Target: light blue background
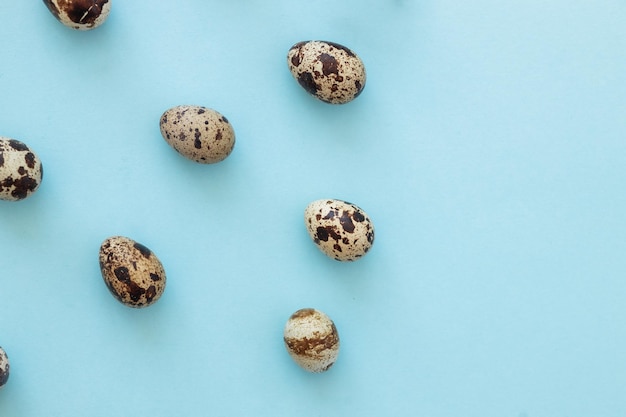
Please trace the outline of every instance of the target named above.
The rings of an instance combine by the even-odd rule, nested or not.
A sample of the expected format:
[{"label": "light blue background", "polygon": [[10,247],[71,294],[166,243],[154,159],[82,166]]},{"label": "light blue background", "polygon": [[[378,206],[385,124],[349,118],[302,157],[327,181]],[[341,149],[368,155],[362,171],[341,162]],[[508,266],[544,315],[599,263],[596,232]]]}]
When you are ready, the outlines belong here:
[{"label": "light blue background", "polygon": [[[42,158],[46,174],[39,192],[21,203],[0,202],[0,343],[10,355],[13,374],[0,396],[0,417],[75,416],[239,416],[618,417],[626,415],[626,5],[621,0],[429,1],[130,1],[114,0],[108,22],[92,32],[74,32],[58,23],[39,0],[0,1],[0,134],[27,142]],[[352,48],[364,60],[369,78],[363,94],[351,104],[336,107],[312,100],[291,77],[284,59],[291,44],[308,39],[332,40]],[[113,299],[102,282],[96,256],[102,239],[121,233],[146,245],[159,256],[169,274],[166,292],[158,303],[143,311],[126,308]],[[340,264],[319,253],[304,230],[303,209],[310,201],[331,196],[359,204],[373,219],[378,234],[372,251],[358,263]],[[226,161],[212,166],[197,165],[180,157],[161,139],[158,123],[161,112],[180,103],[212,107],[230,118],[238,137],[234,152]],[[315,307],[327,313],[337,325],[343,345],[337,365],[325,374],[307,374],[291,361],[282,344],[282,328],[290,314],[301,307]]]}]

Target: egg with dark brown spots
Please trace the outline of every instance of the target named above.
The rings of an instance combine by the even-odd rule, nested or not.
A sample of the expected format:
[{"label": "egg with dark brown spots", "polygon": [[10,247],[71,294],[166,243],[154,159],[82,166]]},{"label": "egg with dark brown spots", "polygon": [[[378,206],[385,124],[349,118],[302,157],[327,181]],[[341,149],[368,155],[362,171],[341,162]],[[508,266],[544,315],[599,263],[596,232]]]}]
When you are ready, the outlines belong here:
[{"label": "egg with dark brown spots", "polygon": [[10,370],[9,360],[7,355],[1,346],[0,349],[0,388],[4,387],[7,382],[9,378]]},{"label": "egg with dark brown spots", "polygon": [[322,101],[333,104],[345,104],[355,99],[364,89],[366,81],[366,73],[364,65],[359,56],[347,47],[333,42],[321,41],[307,41],[294,44],[288,52],[287,61],[290,72],[300,85],[311,95]]},{"label": "egg with dark brown spots", "polygon": [[43,176],[43,168],[39,157],[25,144],[20,141],[4,137],[0,137],[0,200],[17,201],[22,200],[33,194],[40,186]]},{"label": "egg with dark brown spots", "polygon": [[107,18],[110,12],[111,6],[110,0],[43,0],[44,3],[55,17],[64,25],[70,28],[78,30],[91,30],[101,25]]},{"label": "egg with dark brown spots", "polygon": [[305,225],[309,235],[320,250],[328,256],[339,261],[354,261],[364,256],[371,248],[374,242],[374,225],[364,210],[353,204],[342,200],[332,199],[321,199],[311,203],[306,207],[304,215]]},{"label": "egg with dark brown spots", "polygon": [[338,332],[334,322],[325,314],[317,309],[306,308],[297,311],[289,318],[285,326],[283,337],[285,346],[292,359],[301,367],[307,371],[317,373],[327,371],[336,361],[339,353],[340,343]]},{"label": "egg with dark brown spots", "polygon": [[122,303],[130,307],[140,308],[148,306],[156,302],[162,295],[165,289],[166,281],[166,274],[160,261],[154,253],[145,246],[127,237],[115,236],[107,239],[102,243],[99,253],[99,260],[102,276],[106,285],[113,296]]},{"label": "egg with dark brown spots", "polygon": [[235,135],[234,130],[227,118],[218,112],[203,106],[187,105],[181,105],[169,109],[163,113],[160,119],[160,132],[167,143],[183,156],[197,163],[210,164],[222,161],[232,153],[235,143]]}]

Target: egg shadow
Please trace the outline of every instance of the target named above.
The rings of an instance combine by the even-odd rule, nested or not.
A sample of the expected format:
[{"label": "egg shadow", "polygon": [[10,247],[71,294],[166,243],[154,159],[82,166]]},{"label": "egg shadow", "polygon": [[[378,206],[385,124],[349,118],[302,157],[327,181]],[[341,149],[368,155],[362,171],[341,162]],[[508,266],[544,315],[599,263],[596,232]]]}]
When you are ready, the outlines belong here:
[{"label": "egg shadow", "polygon": [[300,109],[296,115],[296,119],[300,125],[304,127],[301,131],[312,132],[305,137],[314,136],[315,140],[327,145],[337,145],[338,142],[355,144],[360,139],[361,127],[363,119],[366,115],[367,105],[366,101],[367,87],[361,95],[350,102],[343,104],[330,104],[319,100],[307,93],[293,80],[296,86],[292,87],[298,89],[291,98],[294,102],[293,106]]},{"label": "egg shadow", "polygon": [[192,161],[179,154],[173,149],[168,147],[163,153],[161,161],[166,170],[161,172],[164,176],[164,181],[177,189],[173,189],[173,194],[184,198],[186,194],[193,199],[198,199],[202,202],[208,204],[218,203],[229,199],[241,185],[243,179],[241,175],[245,170],[238,169],[239,159],[234,150],[232,154],[222,161],[211,164],[203,164]]}]

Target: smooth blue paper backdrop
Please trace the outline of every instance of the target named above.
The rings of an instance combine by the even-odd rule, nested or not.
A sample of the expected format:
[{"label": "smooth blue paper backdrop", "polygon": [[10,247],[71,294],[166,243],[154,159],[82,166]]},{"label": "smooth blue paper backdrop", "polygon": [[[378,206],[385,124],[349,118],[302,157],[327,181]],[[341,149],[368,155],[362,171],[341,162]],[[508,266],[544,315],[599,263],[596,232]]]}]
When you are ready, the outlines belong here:
[{"label": "smooth blue paper backdrop", "polygon": [[[114,1],[108,22],[92,32],[72,32],[54,19],[40,0],[0,1],[0,135],[24,141],[40,155],[46,172],[38,193],[19,203],[0,202],[0,344],[10,356],[13,374],[0,395],[1,417],[196,416],[618,417],[626,415],[626,8],[624,1],[408,1]],[[315,101],[298,86],[287,69],[286,54],[292,43],[310,39],[330,40],[348,46],[361,56],[369,74],[364,93],[353,102],[339,107]],[[169,276],[165,295],[152,308],[127,309],[111,297],[101,279],[97,257],[102,240],[119,233],[145,244],[159,256]],[[331,196],[359,204],[371,217],[378,233],[371,253],[356,263],[342,264],[325,257],[308,238],[303,223],[303,209],[310,201]],[[161,139],[158,122],[162,111],[181,103],[212,107],[230,118],[237,135],[235,150],[226,161],[212,166],[196,165],[177,154]],[[282,344],[282,328],[290,314],[302,307],[317,307],[335,320],[343,344],[337,364],[326,374],[306,374],[291,361]]]}]

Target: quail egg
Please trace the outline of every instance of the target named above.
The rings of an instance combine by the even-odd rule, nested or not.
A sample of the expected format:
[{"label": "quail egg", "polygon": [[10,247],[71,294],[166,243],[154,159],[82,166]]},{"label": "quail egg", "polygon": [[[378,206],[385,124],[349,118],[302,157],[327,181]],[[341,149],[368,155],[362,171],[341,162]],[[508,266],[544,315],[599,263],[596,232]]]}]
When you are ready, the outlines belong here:
[{"label": "quail egg", "polygon": [[324,41],[306,41],[297,43],[290,48],[287,55],[287,61],[290,72],[302,87],[310,94],[322,101],[333,104],[344,104],[351,101],[362,93],[366,80],[366,74],[363,62],[355,53],[348,48],[337,43]]},{"label": "quail egg", "polygon": [[332,258],[339,261],[353,261],[362,257],[370,250],[374,241],[374,227],[368,215],[360,208],[352,203],[335,199],[322,199],[311,202],[306,208],[304,213],[305,225],[309,235],[323,253]]},{"label": "quail egg", "polygon": [[184,157],[199,163],[209,164],[223,161],[232,151],[235,144],[235,134],[231,124],[225,117],[216,111],[202,106],[186,105],[180,105],[169,109],[163,113],[160,119],[160,130],[165,141]]},{"label": "quail egg", "polygon": [[109,15],[111,6],[110,0],[42,0],[53,15],[64,25],[70,28],[80,30],[91,30],[101,25]]},{"label": "quail egg", "polygon": [[291,315],[284,328],[284,344],[289,354],[298,365],[309,372],[320,373],[328,370],[336,361],[339,353],[340,342],[338,333],[335,325],[331,319],[321,311],[310,308],[305,308],[297,311]]},{"label": "quail egg", "polygon": [[8,380],[10,372],[10,367],[8,357],[5,351],[0,346],[0,388],[4,387]]},{"label": "quail egg", "polygon": [[160,261],[152,251],[143,245],[127,237],[115,236],[105,240],[100,247],[99,256],[100,269],[105,283],[113,296],[122,303],[130,307],[140,308],[148,306],[154,303],[160,298],[164,291],[166,283],[166,277],[164,269]]},{"label": "quail egg", "polygon": [[15,201],[22,200],[28,197],[37,190],[42,180],[43,174],[43,168],[39,158],[27,145],[17,140],[3,137],[0,137],[0,199],[3,200]]}]

